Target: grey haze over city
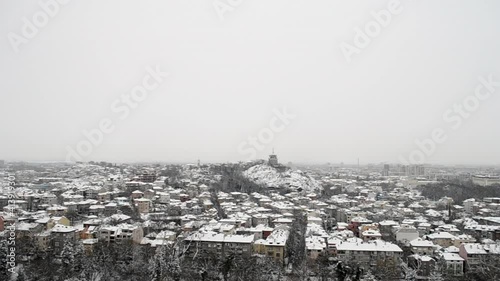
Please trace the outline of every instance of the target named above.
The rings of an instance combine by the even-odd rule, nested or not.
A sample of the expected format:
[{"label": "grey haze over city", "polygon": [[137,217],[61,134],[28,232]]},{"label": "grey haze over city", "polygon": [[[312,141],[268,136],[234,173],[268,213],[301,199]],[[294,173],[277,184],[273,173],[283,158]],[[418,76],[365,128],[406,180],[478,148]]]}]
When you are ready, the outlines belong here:
[{"label": "grey haze over city", "polygon": [[0,1],[0,53],[1,133],[0,158],[10,161],[77,161],[81,160],[130,161],[208,162],[242,161],[266,157],[274,149],[282,162],[335,163],[381,163],[500,164],[500,132],[498,125],[500,118],[500,78],[499,1],[487,1],[307,1],[281,0],[223,1],[223,6],[211,1],[58,1],[57,9],[44,6],[37,1]]}]

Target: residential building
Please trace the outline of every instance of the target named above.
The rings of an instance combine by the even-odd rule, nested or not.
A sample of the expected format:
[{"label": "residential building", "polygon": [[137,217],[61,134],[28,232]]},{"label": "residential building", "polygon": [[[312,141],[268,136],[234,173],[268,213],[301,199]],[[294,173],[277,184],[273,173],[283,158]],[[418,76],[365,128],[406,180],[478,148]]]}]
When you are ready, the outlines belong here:
[{"label": "residential building", "polygon": [[242,257],[249,257],[252,253],[252,244],[254,240],[254,235],[225,235],[221,233],[210,232],[204,233],[200,232],[196,232],[184,238],[184,243],[187,248],[186,253],[188,256],[201,255],[211,255],[224,256],[229,254],[233,254]]},{"label": "residential building", "polygon": [[99,230],[99,240],[109,243],[121,243],[125,241],[131,241],[135,243],[139,244],[143,238],[144,235],[142,227],[129,224],[120,224],[116,226],[102,226]]},{"label": "residential building", "polygon": [[76,230],[74,227],[57,224],[53,227],[50,230],[51,235],[50,239],[50,243],[52,248],[56,254],[60,254],[65,244],[69,242],[73,242],[76,241]]},{"label": "residential building", "polygon": [[450,276],[462,276],[464,273],[464,260],[459,254],[455,253],[443,253],[441,257],[442,263],[443,261],[445,271],[445,275]]},{"label": "residential building", "polygon": [[409,225],[401,225],[401,227],[397,230],[396,235],[396,241],[401,242],[408,242],[416,239],[419,238],[419,233],[417,229],[413,226]]},{"label": "residential building", "polygon": [[424,240],[420,238],[417,238],[417,239],[410,241],[410,245],[412,253],[420,255],[431,255],[435,252],[436,246],[433,242],[428,240]]},{"label": "residential building", "polygon": [[454,241],[457,240],[455,236],[447,232],[435,232],[437,233],[432,233],[424,237],[431,241],[435,244],[445,248],[454,245]]},{"label": "residential building", "polygon": [[494,244],[490,245],[485,245],[477,243],[465,243],[460,245],[459,250],[459,255],[464,259],[466,266],[466,270],[473,270],[483,263],[487,261],[489,255],[500,255],[500,247]]},{"label": "residential building", "polygon": [[134,202],[136,203],[138,212],[141,213],[149,213],[150,211],[151,200],[142,198],[138,198],[140,199],[135,199]]},{"label": "residential building", "polygon": [[336,244],[336,251],[338,259],[345,261],[355,261],[366,266],[375,266],[396,267],[399,263],[403,252],[401,248],[395,244],[379,240],[367,242],[343,242]]}]

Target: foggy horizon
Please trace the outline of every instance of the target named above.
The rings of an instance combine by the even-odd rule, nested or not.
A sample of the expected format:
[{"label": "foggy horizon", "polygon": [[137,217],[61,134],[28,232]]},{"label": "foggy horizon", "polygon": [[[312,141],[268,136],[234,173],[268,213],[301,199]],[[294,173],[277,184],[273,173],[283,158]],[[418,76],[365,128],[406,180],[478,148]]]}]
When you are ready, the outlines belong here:
[{"label": "foggy horizon", "polygon": [[[58,161],[165,162],[193,163],[230,162],[266,159],[273,149],[282,163],[349,163],[400,164],[416,162],[426,164],[500,165],[500,133],[498,129],[500,94],[500,40],[493,35],[498,34],[500,3],[493,1],[470,2],[464,1],[417,2],[381,1],[360,2],[322,1],[311,3],[300,1],[247,1],[222,12],[216,9],[211,1],[152,1],[143,2],[123,1],[68,1],[29,37],[24,34],[26,21],[33,22],[33,15],[44,10],[37,1],[1,2],[0,49],[2,103],[0,159],[11,161]],[[374,36],[358,35],[378,18],[380,30]],[[126,99],[137,87],[147,90],[134,102]],[[475,94],[479,86],[483,98],[477,98],[477,106],[469,98]],[[457,105],[464,105],[473,109],[460,113]],[[370,41],[364,46],[355,45],[364,37]],[[391,11],[390,18],[384,18],[383,10]],[[430,143],[435,130],[435,138],[443,141]],[[109,131],[95,134],[102,127]]]}]

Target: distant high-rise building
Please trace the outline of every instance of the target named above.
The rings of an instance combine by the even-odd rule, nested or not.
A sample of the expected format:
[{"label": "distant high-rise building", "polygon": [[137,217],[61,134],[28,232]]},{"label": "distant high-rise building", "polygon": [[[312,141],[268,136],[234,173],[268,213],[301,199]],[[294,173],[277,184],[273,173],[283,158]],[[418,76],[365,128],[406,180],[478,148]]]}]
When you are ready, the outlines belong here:
[{"label": "distant high-rise building", "polygon": [[416,165],[415,168],[416,169],[415,174],[417,176],[424,176],[425,174],[425,167],[422,165]]},{"label": "distant high-rise building", "polygon": [[382,176],[389,176],[389,172],[390,168],[389,164],[384,164],[384,167],[382,172]]},{"label": "distant high-rise building", "polygon": [[4,160],[0,160],[0,167],[3,167],[5,165],[5,161]]},{"label": "distant high-rise building", "polygon": [[405,165],[398,167],[400,168],[399,171],[401,174],[401,175],[410,176],[424,176],[425,174],[425,167],[422,165]]}]

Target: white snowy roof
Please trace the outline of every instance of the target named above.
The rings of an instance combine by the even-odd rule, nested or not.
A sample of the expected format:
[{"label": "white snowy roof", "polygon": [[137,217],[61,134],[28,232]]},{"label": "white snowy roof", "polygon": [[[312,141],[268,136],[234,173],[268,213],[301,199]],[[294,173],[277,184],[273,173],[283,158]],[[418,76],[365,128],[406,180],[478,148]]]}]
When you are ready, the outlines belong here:
[{"label": "white snowy roof", "polygon": [[60,224],[56,224],[51,230],[51,232],[63,233],[67,233],[76,231],[76,229],[74,227],[62,225]]},{"label": "white snowy roof", "polygon": [[447,232],[436,232],[438,233],[433,233],[426,236],[430,239],[455,239],[455,236]]},{"label": "white snowy roof", "polygon": [[289,230],[285,229],[277,229],[273,231],[270,236],[267,237],[265,244],[268,245],[276,245],[280,246],[285,245],[289,235]]},{"label": "white snowy roof", "polygon": [[364,243],[360,242],[355,243],[351,242],[343,242],[337,245],[337,250],[342,251],[368,251],[391,252],[402,252],[401,248],[395,244],[388,242],[382,241],[378,241],[368,242]]},{"label": "white snowy roof", "polygon": [[422,238],[418,238],[411,241],[410,240],[410,245],[413,247],[433,247],[435,246],[433,242],[432,241],[424,240],[420,239]]},{"label": "white snowy roof", "polygon": [[326,244],[324,239],[320,237],[314,236],[310,237],[306,237],[305,240],[306,244],[306,248],[309,250],[322,250],[326,248]]},{"label": "white snowy roof", "polygon": [[218,233],[213,232],[209,232],[205,233],[198,232],[193,234],[192,234],[185,239],[185,240],[190,241],[211,242],[224,243],[252,243],[254,240],[254,235],[226,235]]},{"label": "white snowy roof", "polygon": [[467,254],[487,254],[487,252],[485,250],[483,245],[478,243],[465,243],[461,245],[465,250]]},{"label": "white snowy roof", "polygon": [[442,256],[444,260],[449,261],[463,261],[465,260],[456,253],[443,253]]}]

